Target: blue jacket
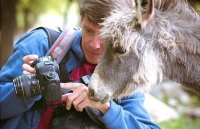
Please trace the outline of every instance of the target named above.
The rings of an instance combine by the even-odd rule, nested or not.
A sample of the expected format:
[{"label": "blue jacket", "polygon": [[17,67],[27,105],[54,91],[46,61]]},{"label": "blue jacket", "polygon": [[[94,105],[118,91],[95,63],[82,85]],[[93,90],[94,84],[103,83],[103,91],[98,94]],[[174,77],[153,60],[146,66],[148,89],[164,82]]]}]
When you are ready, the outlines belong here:
[{"label": "blue jacket", "polygon": [[[22,66],[23,62],[22,58],[27,55],[32,54],[36,54],[40,57],[45,55],[49,49],[48,42],[48,38],[46,34],[43,30],[35,30],[25,35],[21,38],[19,40],[14,46],[13,53],[10,57],[7,62],[2,68],[0,72],[0,112],[1,110],[0,116],[1,122],[6,119],[6,123],[2,129],[33,129],[37,128],[37,126],[40,120],[42,109],[33,109],[33,104],[37,101],[41,99],[40,95],[29,98],[21,99],[16,97],[12,81],[16,77],[22,75]],[[159,127],[151,121],[150,117],[144,107],[143,103],[145,98],[143,93],[138,92],[128,98],[124,98],[116,103],[111,100],[111,106],[105,115],[101,116],[101,115],[97,116],[97,119],[103,123],[107,129],[158,129]],[[81,30],[76,37],[70,49],[70,60],[66,63],[68,72],[79,66],[83,63],[84,57],[83,53],[80,47],[81,39]]]}]

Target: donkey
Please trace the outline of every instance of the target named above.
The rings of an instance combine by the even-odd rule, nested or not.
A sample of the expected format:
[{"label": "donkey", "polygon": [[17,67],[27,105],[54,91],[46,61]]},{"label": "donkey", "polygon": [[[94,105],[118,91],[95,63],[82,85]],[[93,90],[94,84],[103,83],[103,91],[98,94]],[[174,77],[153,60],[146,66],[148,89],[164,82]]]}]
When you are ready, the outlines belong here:
[{"label": "donkey", "polygon": [[105,50],[102,58],[98,65],[97,65],[88,85],[90,97],[95,101],[105,103],[113,99],[120,99],[134,93],[138,90],[150,90],[151,87],[162,81],[164,77],[182,84],[186,88],[200,94],[200,15],[190,6],[186,0],[132,0],[129,4],[122,2],[116,2],[116,8],[105,20],[101,25],[100,34],[101,38],[106,42]]}]

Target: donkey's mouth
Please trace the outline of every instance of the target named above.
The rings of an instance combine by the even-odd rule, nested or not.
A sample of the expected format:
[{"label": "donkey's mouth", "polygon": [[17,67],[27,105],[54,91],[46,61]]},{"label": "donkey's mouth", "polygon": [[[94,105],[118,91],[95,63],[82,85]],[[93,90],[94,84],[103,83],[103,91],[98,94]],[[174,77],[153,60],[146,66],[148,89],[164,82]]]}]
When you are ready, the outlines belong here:
[{"label": "donkey's mouth", "polygon": [[105,83],[103,79],[101,78],[100,78],[99,74],[94,72],[91,77],[89,82],[88,87],[89,95],[91,99],[97,102],[106,103],[112,100],[113,96],[112,90],[108,87],[110,86],[105,86]]},{"label": "donkey's mouth", "polygon": [[[91,94],[90,95],[90,98],[96,102],[101,102],[103,104],[108,102],[112,100],[112,96],[111,96],[108,94],[101,95],[95,94],[97,95]],[[91,92],[89,91],[90,94]]]}]

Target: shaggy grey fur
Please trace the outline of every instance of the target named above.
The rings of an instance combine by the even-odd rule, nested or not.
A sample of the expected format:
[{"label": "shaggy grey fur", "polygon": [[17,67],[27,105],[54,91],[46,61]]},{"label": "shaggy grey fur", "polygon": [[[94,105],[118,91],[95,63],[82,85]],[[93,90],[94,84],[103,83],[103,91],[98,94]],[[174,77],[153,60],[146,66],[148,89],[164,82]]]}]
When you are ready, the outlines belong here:
[{"label": "shaggy grey fur", "polygon": [[132,94],[139,89],[145,89],[149,90],[152,86],[162,81],[163,77],[166,77],[181,84],[188,89],[200,94],[200,16],[193,8],[188,5],[187,1],[183,0],[136,0],[132,2],[127,0],[120,1],[116,0],[116,9],[111,14],[102,24],[102,27],[100,31],[101,36],[106,42],[106,48],[102,59],[96,68],[94,73],[91,78],[89,85],[89,91],[91,98],[96,101],[100,101],[103,103],[107,102],[113,99],[121,99],[121,98]]}]

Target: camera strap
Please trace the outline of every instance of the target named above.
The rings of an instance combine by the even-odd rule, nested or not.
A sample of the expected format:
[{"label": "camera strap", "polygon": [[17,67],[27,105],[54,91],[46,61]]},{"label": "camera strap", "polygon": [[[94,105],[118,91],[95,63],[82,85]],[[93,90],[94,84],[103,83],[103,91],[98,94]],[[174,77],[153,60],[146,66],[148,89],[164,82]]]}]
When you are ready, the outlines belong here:
[{"label": "camera strap", "polygon": [[75,37],[77,33],[80,28],[71,28],[63,31],[59,28],[57,29],[61,32],[59,34],[57,31],[49,29],[50,28],[40,27],[40,29],[43,29],[47,33],[49,42],[50,49],[49,50],[46,54],[46,55],[51,56],[55,61],[56,59],[57,64],[59,64],[60,74],[59,72],[59,77],[61,82],[69,82],[72,80],[69,77],[67,69],[65,63],[69,60],[69,56],[68,52],[71,46],[74,41]]},{"label": "camera strap", "polygon": [[72,28],[74,29],[69,29],[62,31],[58,38],[56,39],[55,43],[51,46],[50,50],[45,54],[49,56],[50,56],[54,59],[55,59],[58,64],[61,62],[61,61],[65,56],[69,50],[73,42],[78,31],[76,31],[80,29],[78,28]]}]

